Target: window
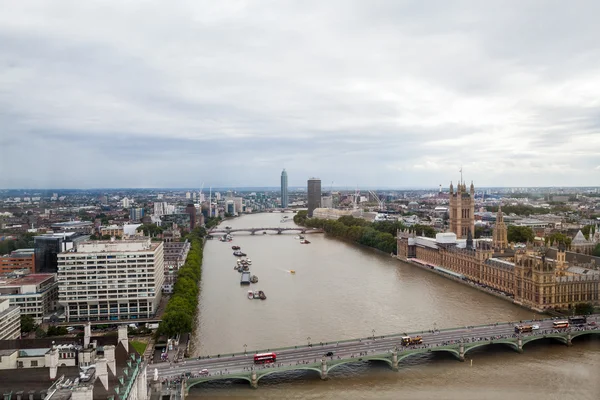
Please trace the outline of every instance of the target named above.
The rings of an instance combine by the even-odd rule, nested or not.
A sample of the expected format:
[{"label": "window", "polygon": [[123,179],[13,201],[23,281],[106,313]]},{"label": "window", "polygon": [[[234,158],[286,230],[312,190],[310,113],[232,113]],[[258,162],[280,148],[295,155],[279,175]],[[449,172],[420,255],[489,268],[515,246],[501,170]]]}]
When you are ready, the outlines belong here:
[{"label": "window", "polygon": [[38,365],[38,361],[36,360],[32,360],[31,363],[31,367],[37,367]]}]

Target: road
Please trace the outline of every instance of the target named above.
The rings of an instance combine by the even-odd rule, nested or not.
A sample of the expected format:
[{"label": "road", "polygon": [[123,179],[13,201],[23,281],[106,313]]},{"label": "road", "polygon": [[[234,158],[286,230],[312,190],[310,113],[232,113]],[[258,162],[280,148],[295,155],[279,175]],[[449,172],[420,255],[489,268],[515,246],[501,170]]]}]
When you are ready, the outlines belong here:
[{"label": "road", "polygon": [[[331,360],[358,358],[362,356],[390,353],[394,348],[398,348],[400,358],[404,349],[415,349],[432,348],[460,343],[462,341],[469,343],[493,339],[512,338],[516,337],[514,330],[514,322],[505,322],[486,326],[457,328],[450,330],[432,332],[428,331],[410,333],[411,336],[420,335],[423,339],[423,345],[404,347],[400,344],[403,333],[383,337],[379,336],[348,341],[341,343],[333,342],[325,344],[316,343],[310,347],[303,345],[297,348],[279,350],[272,349],[277,355],[277,363],[270,365],[255,365],[253,359],[254,353],[242,354],[213,356],[201,359],[186,359],[177,363],[162,362],[148,366],[148,379],[153,380],[154,370],[158,370],[159,378],[175,378],[186,372],[197,374],[203,369],[207,369],[210,375],[227,375],[239,373],[247,373],[253,368],[257,370],[282,367],[287,367],[304,364],[313,364],[320,361],[326,353],[333,352],[333,356],[326,359]],[[565,332],[569,330],[553,330],[553,319],[534,321],[524,321],[523,323],[539,325],[539,329],[531,333],[520,335],[523,337],[546,334],[554,332]],[[600,315],[593,315],[588,318],[588,322],[598,322]]]}]

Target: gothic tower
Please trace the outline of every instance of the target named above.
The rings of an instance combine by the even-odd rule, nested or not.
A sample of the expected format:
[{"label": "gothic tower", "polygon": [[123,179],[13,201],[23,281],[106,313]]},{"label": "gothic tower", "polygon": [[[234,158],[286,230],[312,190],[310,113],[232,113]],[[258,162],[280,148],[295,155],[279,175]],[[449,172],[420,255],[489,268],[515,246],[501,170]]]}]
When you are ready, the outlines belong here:
[{"label": "gothic tower", "polygon": [[498,211],[496,215],[496,221],[495,226],[493,232],[493,245],[494,249],[501,250],[507,248],[508,244],[507,235],[507,228],[504,222],[503,218],[503,214],[501,210],[501,205],[499,205]]},{"label": "gothic tower", "polygon": [[470,189],[467,193],[467,188],[465,183],[462,181],[458,183],[457,189],[455,192],[452,183],[450,185],[450,197],[449,201],[450,211],[450,231],[455,233],[458,238],[467,238],[469,230],[474,237],[474,198],[475,192],[473,183],[471,183]]}]

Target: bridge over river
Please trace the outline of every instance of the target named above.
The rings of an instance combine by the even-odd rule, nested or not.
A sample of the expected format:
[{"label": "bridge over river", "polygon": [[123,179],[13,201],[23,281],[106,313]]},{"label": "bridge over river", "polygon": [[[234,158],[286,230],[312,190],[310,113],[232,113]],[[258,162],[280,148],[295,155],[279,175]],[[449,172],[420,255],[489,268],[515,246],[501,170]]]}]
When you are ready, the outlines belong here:
[{"label": "bridge over river", "polygon": [[[257,388],[260,379],[271,374],[297,370],[311,370],[320,375],[321,379],[327,379],[329,372],[345,364],[366,361],[382,362],[388,364],[396,372],[402,360],[416,355],[437,352],[448,352],[463,362],[468,353],[483,346],[502,344],[511,348],[520,353],[528,343],[547,338],[570,346],[574,338],[586,335],[600,336],[600,330],[596,324],[599,315],[591,315],[585,325],[563,329],[553,329],[553,319],[522,322],[540,327],[529,334],[515,334],[514,323],[506,322],[488,325],[409,333],[401,333],[384,336],[376,336],[374,329],[371,337],[324,343],[311,343],[309,337],[306,344],[291,347],[256,350],[233,354],[210,355],[199,359],[186,359],[170,365],[168,362],[150,365],[148,369],[148,381],[153,381],[155,368],[160,379],[184,378],[183,383],[185,392],[195,385],[210,381],[236,379],[247,380],[253,388]],[[278,356],[275,364],[255,365],[253,359],[254,353],[275,352]],[[423,337],[423,344],[404,347],[401,343],[401,336],[417,336]],[[200,376],[199,372],[205,368],[209,371],[207,376]]]},{"label": "bridge over river", "polygon": [[208,232],[209,235],[220,234],[229,234],[239,232],[247,232],[253,235],[259,232],[274,232],[278,234],[281,234],[285,232],[295,232],[303,234],[314,233],[323,233],[323,230],[316,228],[294,227],[270,227],[262,228],[253,228],[217,229],[213,229]]}]

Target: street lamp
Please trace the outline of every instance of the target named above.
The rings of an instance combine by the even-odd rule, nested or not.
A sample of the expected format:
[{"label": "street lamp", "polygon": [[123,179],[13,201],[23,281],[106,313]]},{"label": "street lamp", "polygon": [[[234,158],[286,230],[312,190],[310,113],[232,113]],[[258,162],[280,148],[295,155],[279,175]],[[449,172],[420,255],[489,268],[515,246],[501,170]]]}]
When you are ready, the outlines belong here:
[{"label": "street lamp", "polygon": [[373,340],[374,338],[375,340],[375,329],[372,329]]},{"label": "street lamp", "polygon": [[307,337],[308,346],[310,346],[310,343],[311,337]]},{"label": "street lamp", "polygon": [[244,346],[244,354],[246,355],[247,354],[246,347],[247,349],[247,344],[242,345]]}]

